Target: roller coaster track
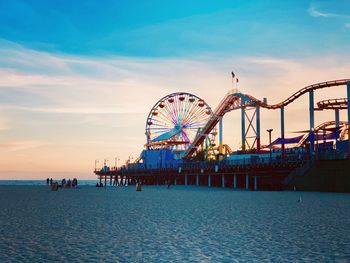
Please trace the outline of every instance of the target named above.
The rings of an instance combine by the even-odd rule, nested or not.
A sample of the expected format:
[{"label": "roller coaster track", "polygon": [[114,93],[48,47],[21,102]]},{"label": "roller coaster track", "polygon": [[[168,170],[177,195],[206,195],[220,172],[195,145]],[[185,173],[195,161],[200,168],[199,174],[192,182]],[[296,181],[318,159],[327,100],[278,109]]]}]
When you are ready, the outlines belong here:
[{"label": "roller coaster track", "polygon": [[338,99],[331,99],[319,101],[317,104],[318,108],[317,110],[334,109],[347,109],[347,98],[340,98]]},{"label": "roller coaster track", "polygon": [[212,117],[208,121],[204,128],[201,131],[195,138],[191,146],[187,151],[183,157],[191,157],[195,152],[198,147],[204,140],[211,130],[216,126],[219,121],[220,117],[224,116],[228,112],[232,110],[247,106],[255,106],[257,105],[263,108],[270,109],[278,109],[284,107],[288,105],[306,93],[316,90],[326,88],[345,85],[350,81],[350,79],[343,79],[331,81],[323,82],[307,86],[301,89],[285,100],[279,103],[275,104],[268,104],[250,95],[237,92],[228,92],[225,96],[214,111]]},{"label": "roller coaster track", "polygon": [[257,105],[269,109],[277,109],[287,105],[291,103],[295,100],[303,95],[308,92],[320,89],[333,87],[338,86],[346,85],[350,80],[350,79],[341,79],[343,80],[338,80],[323,82],[307,86],[301,89],[285,100],[283,102],[271,105],[266,104],[255,98],[253,96],[247,95],[249,97],[253,100],[256,101]]},{"label": "roller coaster track", "polygon": [[[336,122],[334,121],[327,121],[329,122],[325,122],[315,127],[314,130],[316,134],[330,126],[332,126],[336,127]],[[345,121],[339,121],[339,127],[342,128],[343,128],[341,133],[340,136],[341,139],[345,139],[345,131],[347,131],[348,125],[349,124]],[[304,144],[309,135],[309,133],[306,133],[297,145],[297,147],[299,147]],[[334,129],[333,127],[332,129]]]}]

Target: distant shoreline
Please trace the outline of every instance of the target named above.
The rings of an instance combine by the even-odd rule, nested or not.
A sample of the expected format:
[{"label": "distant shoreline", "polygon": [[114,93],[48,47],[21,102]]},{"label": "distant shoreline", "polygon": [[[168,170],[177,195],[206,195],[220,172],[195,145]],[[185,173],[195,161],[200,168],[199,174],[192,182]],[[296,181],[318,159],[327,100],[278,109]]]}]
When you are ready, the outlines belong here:
[{"label": "distant shoreline", "polygon": [[[30,185],[45,186],[47,185],[46,180],[46,179],[44,180],[0,180],[0,186],[19,185]],[[98,180],[78,180],[78,185],[83,186],[81,185],[85,185],[87,186],[91,185],[95,186],[97,181]],[[56,181],[60,182],[62,180],[60,179],[54,179],[54,181]]]}]

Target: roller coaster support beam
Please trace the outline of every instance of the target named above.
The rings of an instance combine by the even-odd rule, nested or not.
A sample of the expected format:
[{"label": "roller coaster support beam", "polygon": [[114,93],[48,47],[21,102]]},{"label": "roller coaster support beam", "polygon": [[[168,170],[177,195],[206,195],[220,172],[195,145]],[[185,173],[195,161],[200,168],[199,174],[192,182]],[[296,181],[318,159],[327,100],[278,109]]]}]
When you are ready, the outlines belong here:
[{"label": "roller coaster support beam", "polygon": [[284,107],[283,105],[280,109],[281,119],[281,140],[282,138],[281,149],[282,157],[286,156],[285,155],[285,146],[284,141],[285,135],[284,118]]},{"label": "roller coaster support beam", "polygon": [[208,143],[209,145],[208,140],[208,136],[206,136],[205,139],[205,160],[208,160]]},{"label": "roller coaster support beam", "polygon": [[242,148],[242,152],[245,152],[245,144],[246,140],[245,135],[246,132],[245,127],[245,113],[244,102],[245,101],[241,100],[241,132]]},{"label": "roller coaster support beam", "polygon": [[339,109],[335,109],[335,124],[336,128],[339,128],[340,122],[339,113]]},{"label": "roller coaster support beam", "polygon": [[314,138],[315,140],[314,131],[314,91],[312,90],[310,91],[309,92],[309,109],[310,127],[310,153],[313,153],[315,148],[314,147]]},{"label": "roller coaster support beam", "polygon": [[350,124],[349,126],[350,122],[350,81],[347,81],[347,113],[348,117],[347,115],[348,123],[348,159],[350,160],[349,156],[350,154]]},{"label": "roller coaster support beam", "polygon": [[260,144],[261,146],[260,141],[260,107],[258,104],[256,107],[256,136],[257,148],[257,152],[260,152]]},{"label": "roller coaster support beam", "polygon": [[223,146],[223,117],[221,116],[219,120],[219,153],[221,158],[221,156],[223,152],[223,148],[222,150]]}]

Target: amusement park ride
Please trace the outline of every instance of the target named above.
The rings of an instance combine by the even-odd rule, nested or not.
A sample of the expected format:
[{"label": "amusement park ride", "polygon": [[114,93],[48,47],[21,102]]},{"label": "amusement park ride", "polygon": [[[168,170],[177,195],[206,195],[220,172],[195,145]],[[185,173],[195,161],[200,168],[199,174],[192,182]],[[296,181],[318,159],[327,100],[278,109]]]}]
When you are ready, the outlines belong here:
[{"label": "amusement park ride", "polygon": [[[212,110],[206,102],[195,95],[182,92],[184,93],[174,93],[164,97],[157,102],[151,110],[147,118],[146,129],[147,142],[145,146],[148,150],[153,149],[160,149],[164,148],[171,149],[179,157],[183,157],[183,155],[189,148],[194,139],[201,130],[213,115]],[[207,134],[210,142],[214,142],[215,140],[216,131],[214,130]]]},{"label": "amusement park ride", "polygon": [[[201,99],[191,94],[185,93],[176,93],[168,95],[157,102],[150,112],[147,119],[146,130],[147,140],[146,149],[170,149],[181,154],[177,155],[186,158],[192,157],[198,150],[204,141],[209,142],[211,148],[215,147],[216,126],[219,122],[219,145],[218,149],[219,155],[223,155],[223,149],[225,148],[232,152],[227,145],[223,146],[222,135],[222,120],[224,115],[229,112],[235,110],[241,110],[242,146],[242,151],[250,150],[255,148],[257,152],[261,151],[260,134],[260,108],[273,109],[279,109],[281,118],[280,126],[281,128],[281,155],[285,156],[285,143],[286,145],[284,126],[284,111],[285,107],[303,95],[309,92],[310,111],[309,109],[310,121],[310,130],[304,131],[311,134],[309,141],[311,144],[310,150],[314,152],[314,148],[315,139],[311,138],[317,132],[331,126],[338,128],[347,126],[347,123],[339,121],[339,110],[343,109],[347,109],[347,98],[325,100],[317,103],[318,108],[314,108],[314,91],[320,89],[343,85],[346,85],[349,80],[345,79],[343,80],[329,81],[308,86],[300,90],[281,103],[271,105],[266,103],[266,100],[261,101],[250,95],[237,92],[229,92],[214,111]],[[315,127],[314,120],[314,110],[325,110],[332,109],[335,111],[335,122],[328,122],[318,127]],[[253,142],[249,143],[247,135],[250,130],[254,131]],[[253,109],[253,113],[250,117],[247,112]],[[301,141],[305,143],[305,138]],[[299,141],[298,145],[303,145]],[[344,131],[342,137],[344,140]]]},{"label": "amusement park ride", "polygon": [[[350,78],[324,82],[304,87],[282,102],[275,104],[268,104],[266,99],[260,100],[250,95],[235,91],[228,92],[214,110],[202,99],[192,94],[184,92],[173,93],[162,98],[153,106],[147,117],[145,130],[146,140],[145,148],[136,162],[114,169],[104,168],[95,172],[100,178],[108,176],[127,176],[130,180],[136,179],[154,184],[162,175],[167,182],[189,184],[190,174],[196,174],[196,184],[202,184],[199,174],[206,175],[205,184],[211,185],[211,173],[222,171],[222,177],[231,175],[229,170],[234,169],[231,185],[237,186],[239,179],[236,169],[246,176],[246,188],[250,181],[248,174],[254,174],[254,190],[257,186],[257,179],[271,173],[272,163],[279,163],[284,179],[292,170],[304,165],[306,160],[313,160],[320,149],[325,149],[329,152],[340,154],[344,158],[348,158],[350,146],[348,141],[350,114],[349,100],[350,94]],[[285,138],[285,122],[284,113],[287,106],[305,94],[309,95],[309,130],[298,131],[303,134],[293,138]],[[261,146],[260,133],[260,108],[280,110],[280,137],[266,146]],[[223,143],[223,134],[222,127],[224,115],[238,109],[241,113],[241,150],[233,152],[229,146]],[[314,93],[318,90],[337,86],[347,86],[347,98],[337,98],[320,101],[315,108]],[[315,126],[314,111],[322,111],[325,110],[335,110],[335,120]],[[264,163],[266,152],[263,148],[274,149],[274,154],[271,161],[271,154],[268,164]],[[339,111],[347,109],[348,121],[339,121]],[[287,150],[285,145],[292,144],[295,153],[292,159],[289,153],[294,151]],[[253,165],[258,163],[263,167],[257,168]],[[244,168],[240,167],[243,163],[236,160],[243,160]],[[222,184],[226,186],[227,182],[223,179]],[[217,134],[218,138],[218,147],[216,144]],[[146,181],[150,178],[154,178],[150,181]]]}]

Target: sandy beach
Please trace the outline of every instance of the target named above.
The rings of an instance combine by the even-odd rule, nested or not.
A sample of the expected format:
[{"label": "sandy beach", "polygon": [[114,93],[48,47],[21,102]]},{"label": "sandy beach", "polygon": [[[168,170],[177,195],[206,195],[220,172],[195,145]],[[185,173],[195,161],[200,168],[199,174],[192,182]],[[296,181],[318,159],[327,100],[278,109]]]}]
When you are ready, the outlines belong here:
[{"label": "sandy beach", "polygon": [[[76,189],[61,189],[54,193],[46,186],[0,186],[0,262],[176,262],[231,262],[254,261],[293,262],[300,261],[321,262],[350,261],[350,219],[348,215],[350,208],[350,194],[281,192],[251,192],[189,187],[144,187],[142,192],[136,192],[134,187],[125,187],[101,189],[90,186],[83,186]],[[302,203],[296,202],[301,195]]]}]

